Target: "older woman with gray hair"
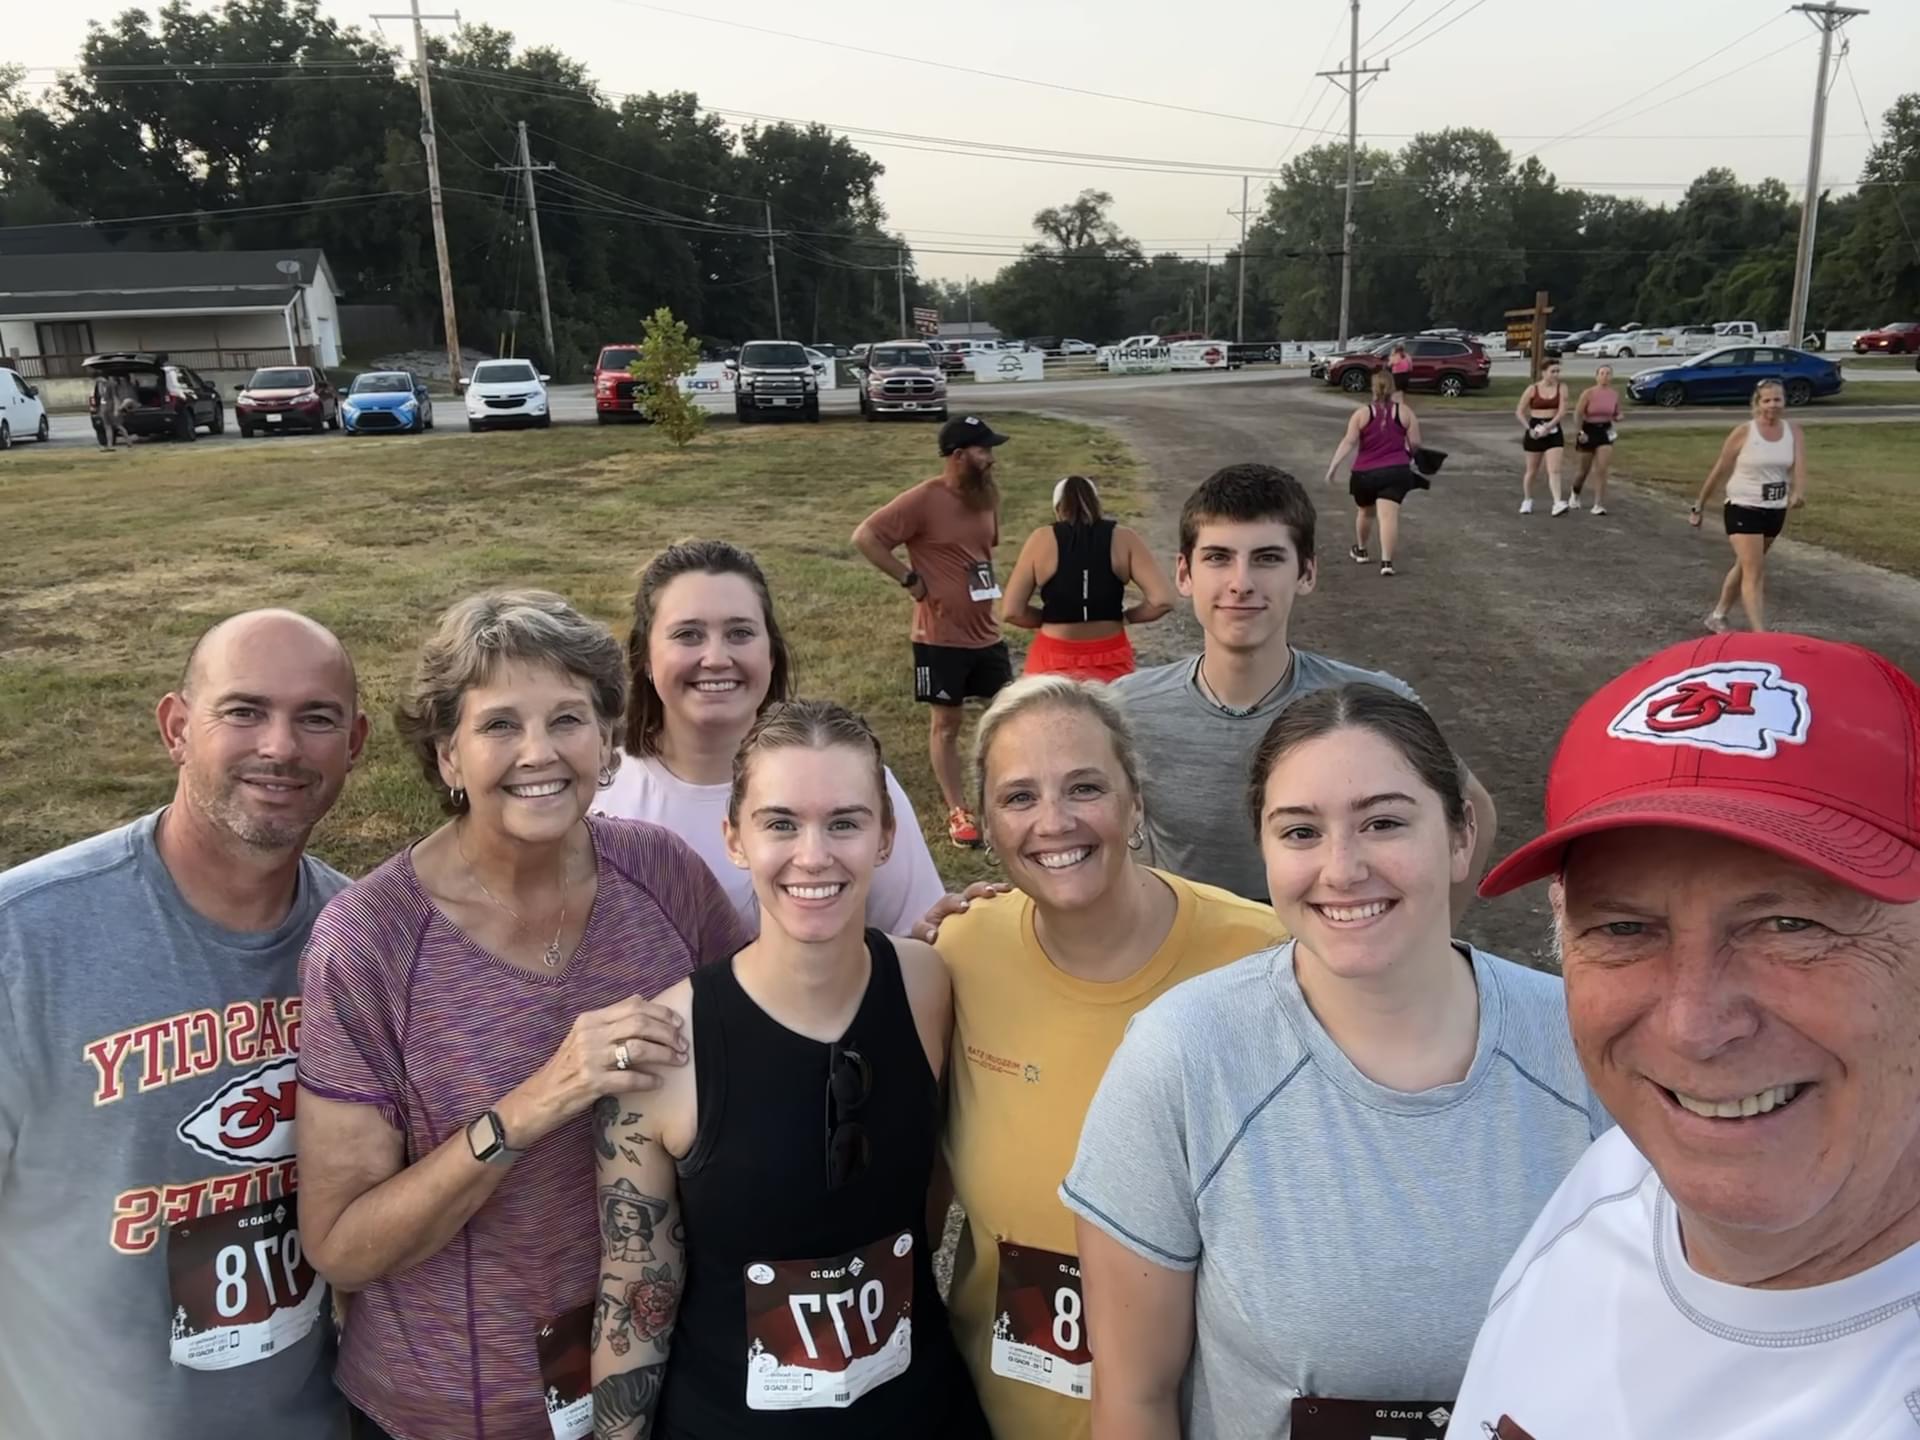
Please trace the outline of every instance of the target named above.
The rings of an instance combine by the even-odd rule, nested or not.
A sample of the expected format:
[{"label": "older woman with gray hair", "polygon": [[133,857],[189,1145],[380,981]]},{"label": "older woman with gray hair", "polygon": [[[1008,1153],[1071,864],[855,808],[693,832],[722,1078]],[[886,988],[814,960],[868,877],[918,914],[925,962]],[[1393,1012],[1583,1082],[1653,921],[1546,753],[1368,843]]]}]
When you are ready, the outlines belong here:
[{"label": "older woman with gray hair", "polygon": [[320,915],[304,957],[299,1139],[301,1232],[309,1262],[339,1291],[355,1294],[337,1381],[355,1408],[354,1436],[428,1440],[459,1433],[499,1440],[549,1440],[567,1414],[590,1416],[584,1363],[601,1254],[591,1111],[659,1083],[644,1067],[678,1063],[686,1049],[675,1016],[644,1001],[750,939],[706,865],[676,836],[655,826],[587,814],[618,762],[627,677],[622,648],[609,632],[550,593],[530,591],[476,595],[449,608],[427,641],[395,720],[449,819],[335,898]]}]

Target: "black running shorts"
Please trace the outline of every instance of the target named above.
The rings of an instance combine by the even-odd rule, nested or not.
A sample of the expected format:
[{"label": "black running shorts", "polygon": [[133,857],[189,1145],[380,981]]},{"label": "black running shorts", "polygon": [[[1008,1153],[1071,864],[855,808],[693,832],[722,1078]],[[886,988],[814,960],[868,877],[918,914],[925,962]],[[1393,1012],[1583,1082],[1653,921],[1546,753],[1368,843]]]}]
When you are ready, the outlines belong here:
[{"label": "black running shorts", "polygon": [[981,649],[913,643],[915,701],[944,706],[961,706],[968,697],[990,700],[1013,679],[1008,647],[1003,640]]}]

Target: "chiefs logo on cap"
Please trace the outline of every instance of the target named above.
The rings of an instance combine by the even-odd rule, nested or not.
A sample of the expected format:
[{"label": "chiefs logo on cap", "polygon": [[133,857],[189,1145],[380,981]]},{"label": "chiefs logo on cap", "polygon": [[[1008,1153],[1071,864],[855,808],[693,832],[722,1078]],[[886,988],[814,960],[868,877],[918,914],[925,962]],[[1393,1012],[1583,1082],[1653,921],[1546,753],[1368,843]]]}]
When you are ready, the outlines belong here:
[{"label": "chiefs logo on cap", "polygon": [[1785,678],[1778,666],[1767,662],[1721,662],[1676,672],[1641,691],[1619,711],[1606,730],[1612,738],[1662,745],[1683,745],[1760,758],[1773,758],[1779,744],[1804,744],[1812,720],[1806,687]]}]

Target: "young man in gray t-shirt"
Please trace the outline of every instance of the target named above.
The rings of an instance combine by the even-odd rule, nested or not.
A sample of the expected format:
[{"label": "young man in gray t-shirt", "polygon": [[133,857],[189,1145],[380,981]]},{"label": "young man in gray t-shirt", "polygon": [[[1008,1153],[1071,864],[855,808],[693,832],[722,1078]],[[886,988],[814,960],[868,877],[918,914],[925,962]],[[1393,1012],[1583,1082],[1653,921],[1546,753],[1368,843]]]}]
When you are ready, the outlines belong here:
[{"label": "young man in gray t-shirt", "polygon": [[[1413,689],[1396,677],[1291,647],[1287,631],[1293,604],[1313,590],[1315,509],[1303,487],[1288,473],[1266,465],[1240,464],[1222,468],[1200,485],[1183,505],[1176,579],[1206,637],[1201,655],[1133,673],[1112,684],[1138,742],[1150,859],[1165,870],[1260,901],[1267,900],[1267,882],[1258,846],[1242,802],[1254,754],[1274,717],[1293,700],[1319,689],[1356,681],[1376,684],[1418,701]],[[1478,828],[1472,872],[1454,894],[1455,919],[1463,912],[1493,846],[1497,821],[1492,798],[1470,773],[1466,787]]]},{"label": "young man in gray t-shirt", "polygon": [[347,879],[303,852],[310,831],[336,798],[367,735],[350,661],[332,634],[301,616],[270,610],[231,618],[201,638],[179,689],[159,703],[160,735],[178,772],[173,803],[155,813],[0,874],[0,1431],[10,1437],[138,1436],[145,1440],[339,1440],[346,1412],[332,1381],[333,1343],[324,1287],[299,1250],[294,1125],[300,1005],[297,965],[317,913]]}]

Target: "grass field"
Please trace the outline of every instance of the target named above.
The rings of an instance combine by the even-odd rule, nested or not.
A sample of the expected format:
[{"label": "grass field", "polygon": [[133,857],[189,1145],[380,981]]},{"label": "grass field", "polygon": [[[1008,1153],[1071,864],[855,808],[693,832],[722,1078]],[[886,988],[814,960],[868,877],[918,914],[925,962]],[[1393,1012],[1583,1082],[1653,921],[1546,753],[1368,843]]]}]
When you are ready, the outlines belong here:
[{"label": "grass field", "polygon": [[[492,585],[554,588],[625,636],[636,571],[665,542],[696,535],[721,535],[752,547],[769,574],[805,695],[835,697],[869,716],[917,810],[944,874],[956,882],[992,873],[982,856],[950,848],[926,753],[924,711],[911,702],[907,601],[850,548],[855,523],[902,488],[937,471],[932,426],[841,423],[716,429],[680,453],[649,430],[568,428],[522,434],[363,442],[288,439],[262,445],[142,447],[121,458],[74,446],[45,456],[19,448],[0,461],[0,506],[9,530],[0,572],[0,867],[129,819],[165,800],[173,781],[150,717],[195,636],[214,618],[254,605],[292,605],[333,626],[355,654],[375,731],[369,755],[314,840],[320,855],[358,875],[438,823],[432,796],[395,739],[389,718],[397,690],[432,619],[451,600]],[[1092,427],[1016,416],[999,423],[1013,440],[1001,453],[1003,568],[1030,527],[1048,520],[1052,481],[1074,470],[1095,475],[1117,514],[1131,510],[1132,459],[1120,444]]]},{"label": "grass field", "polygon": [[[1920,579],[1920,425],[1878,424],[1820,426],[1808,430],[1808,498],[1806,506],[1789,517],[1786,534]],[[1614,475],[1673,490],[1677,512],[1684,512],[1709,470],[1737,416],[1730,416],[1727,424],[1713,427],[1642,429],[1623,437],[1616,454]]]}]

